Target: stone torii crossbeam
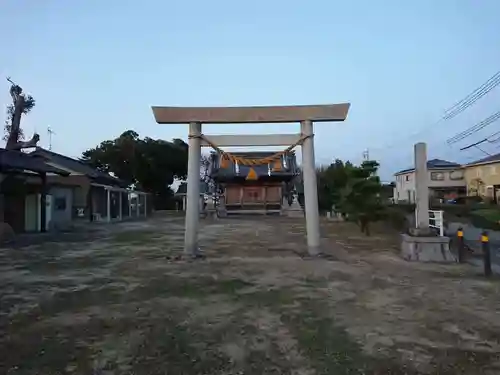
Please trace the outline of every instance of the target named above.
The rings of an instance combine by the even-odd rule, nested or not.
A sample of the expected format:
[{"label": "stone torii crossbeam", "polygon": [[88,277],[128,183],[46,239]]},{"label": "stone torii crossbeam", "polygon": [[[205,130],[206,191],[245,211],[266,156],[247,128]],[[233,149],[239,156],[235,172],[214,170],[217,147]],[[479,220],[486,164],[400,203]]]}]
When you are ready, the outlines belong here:
[{"label": "stone torii crossbeam", "polygon": [[305,211],[308,250],[311,255],[319,254],[320,240],[319,217],[315,163],[313,122],[337,122],[345,120],[350,107],[349,103],[326,105],[282,106],[250,107],[168,107],[152,106],[155,119],[158,124],[189,124],[189,143],[186,214],[185,225],[185,236],[184,251],[188,256],[198,256],[199,202],[200,189],[199,182],[201,147],[207,145],[202,139],[202,124],[271,123],[283,123],[300,122],[302,134],[249,135],[216,135],[206,136],[210,141],[222,147],[233,146],[267,146],[288,145],[302,138],[302,162],[304,185]]}]

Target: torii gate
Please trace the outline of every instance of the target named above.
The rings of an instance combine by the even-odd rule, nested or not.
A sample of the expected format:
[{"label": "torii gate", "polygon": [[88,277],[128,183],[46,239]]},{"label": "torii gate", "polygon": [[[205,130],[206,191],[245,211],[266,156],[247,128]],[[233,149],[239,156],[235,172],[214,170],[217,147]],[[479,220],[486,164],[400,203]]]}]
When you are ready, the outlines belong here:
[{"label": "torii gate", "polygon": [[[215,145],[222,147],[235,146],[279,146],[299,143],[302,147],[302,162],[304,185],[305,211],[308,250],[311,255],[319,254],[320,239],[318,202],[315,166],[313,122],[345,121],[350,107],[350,103],[328,105],[282,106],[252,107],[166,107],[152,106],[153,113],[158,124],[189,124],[189,143],[185,237],[184,250],[187,255],[194,256],[198,255],[198,234],[200,209],[199,205],[200,187],[199,180],[201,152],[201,147]],[[211,124],[260,123],[289,123],[292,122],[301,122],[301,134],[247,135],[219,135],[203,136],[202,131],[202,123]]]}]

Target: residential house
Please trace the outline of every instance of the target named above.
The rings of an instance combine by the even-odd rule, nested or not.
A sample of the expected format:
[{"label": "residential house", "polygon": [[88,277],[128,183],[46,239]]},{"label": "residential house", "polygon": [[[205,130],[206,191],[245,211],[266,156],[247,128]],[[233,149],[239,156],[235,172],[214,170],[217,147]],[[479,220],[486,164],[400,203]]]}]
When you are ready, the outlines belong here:
[{"label": "residential house", "polygon": [[[463,169],[460,164],[439,159],[432,159],[427,162],[429,191],[430,198],[446,200],[462,196],[466,194],[466,182]],[[415,183],[415,168],[409,168],[395,173],[395,181],[394,194],[393,198],[395,202],[402,202],[415,203],[416,194]]]},{"label": "residential house", "polygon": [[475,161],[471,163],[464,165],[465,177],[467,189],[467,196],[481,196],[492,200],[498,203],[500,198],[500,153],[493,155]]},{"label": "residential house", "polygon": [[46,163],[69,173],[69,177],[63,178],[55,175],[47,176],[49,191],[53,201],[51,221],[54,227],[65,226],[73,220],[81,219],[92,221],[107,221],[120,220],[124,218],[147,215],[147,196],[144,192],[130,191],[127,183],[115,177],[100,171],[79,160],[38,147],[31,155],[35,155],[44,159]]},{"label": "residential house", "polygon": [[[0,221],[9,225],[12,231],[19,232],[39,231],[43,232],[48,229],[51,217],[50,198],[47,194],[47,176],[56,176],[63,179],[70,174],[68,172],[47,164],[43,159],[17,150],[0,149],[0,180],[1,184],[0,195]],[[0,236],[3,240],[4,228]],[[29,184],[30,180],[34,181],[34,184]]]}]

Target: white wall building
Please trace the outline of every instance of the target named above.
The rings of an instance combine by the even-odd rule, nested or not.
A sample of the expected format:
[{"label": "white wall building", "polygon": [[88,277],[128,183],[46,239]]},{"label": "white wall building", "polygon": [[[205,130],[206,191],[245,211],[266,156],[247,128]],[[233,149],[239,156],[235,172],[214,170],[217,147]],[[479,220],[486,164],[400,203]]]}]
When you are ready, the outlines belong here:
[{"label": "white wall building", "polygon": [[[466,194],[466,182],[463,169],[460,164],[438,159],[432,159],[427,162],[427,166],[429,178],[428,183],[430,193],[430,197],[437,199],[451,199]],[[395,173],[395,186],[393,196],[395,203],[400,202],[415,203],[415,168],[410,168]]]}]

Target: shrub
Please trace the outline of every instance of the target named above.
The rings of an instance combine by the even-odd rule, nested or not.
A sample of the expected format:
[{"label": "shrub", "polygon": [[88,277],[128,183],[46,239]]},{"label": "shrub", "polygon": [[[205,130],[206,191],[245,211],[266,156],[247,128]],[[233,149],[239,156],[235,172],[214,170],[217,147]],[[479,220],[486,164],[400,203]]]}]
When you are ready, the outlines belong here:
[{"label": "shrub", "polygon": [[408,229],[409,225],[407,217],[408,213],[406,209],[408,207],[399,207],[402,205],[392,205],[387,207],[384,213],[385,213],[384,218],[387,223],[393,228],[399,231],[403,232]]},{"label": "shrub", "polygon": [[473,226],[486,230],[491,230],[500,231],[500,224],[496,222],[491,221],[484,217],[475,213],[470,216],[470,220]]},{"label": "shrub", "polygon": [[484,208],[472,212],[470,216],[471,222],[475,227],[490,230],[500,230],[500,210],[496,208]]},{"label": "shrub", "polygon": [[415,212],[415,204],[407,203],[397,203],[399,204],[394,204],[387,206],[391,208],[396,208],[400,210],[401,211],[408,213],[412,213]]},{"label": "shrub", "polygon": [[432,210],[441,210],[450,215],[451,215],[459,217],[465,217],[469,216],[471,212],[474,208],[473,206],[464,204],[434,204],[430,206],[431,211]]}]

